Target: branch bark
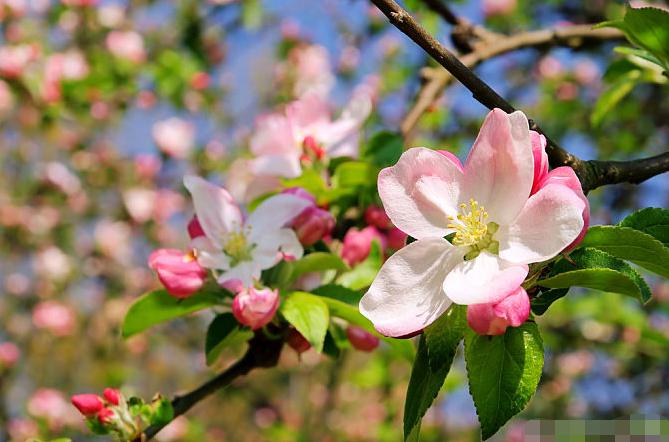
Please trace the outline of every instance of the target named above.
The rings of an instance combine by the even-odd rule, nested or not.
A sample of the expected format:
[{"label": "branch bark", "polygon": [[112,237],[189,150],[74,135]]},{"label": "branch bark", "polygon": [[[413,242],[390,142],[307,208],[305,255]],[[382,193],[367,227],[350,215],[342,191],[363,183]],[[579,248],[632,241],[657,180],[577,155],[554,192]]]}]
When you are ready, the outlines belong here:
[{"label": "branch bark", "polygon": [[[516,111],[514,107],[482,80],[467,66],[433,37],[405,10],[393,0],[370,0],[386,15],[391,23],[422,48],[455,78],[471,91],[474,98],[489,109],[499,108],[509,113]],[[545,135],[548,142],[546,152],[552,167],[567,166],[572,167],[579,177],[585,193],[606,184],[615,184],[624,182],[639,183],[651,177],[669,170],[668,152],[655,157],[625,162],[617,161],[584,161],[562,148],[544,132],[534,121],[529,119],[530,128]],[[523,43],[560,39],[573,38],[575,33],[564,34],[550,31],[542,31],[516,39],[515,45],[499,47],[515,47],[519,44]],[[583,33],[584,28],[570,31]],[[602,34],[598,32],[598,38],[603,38]]]}]

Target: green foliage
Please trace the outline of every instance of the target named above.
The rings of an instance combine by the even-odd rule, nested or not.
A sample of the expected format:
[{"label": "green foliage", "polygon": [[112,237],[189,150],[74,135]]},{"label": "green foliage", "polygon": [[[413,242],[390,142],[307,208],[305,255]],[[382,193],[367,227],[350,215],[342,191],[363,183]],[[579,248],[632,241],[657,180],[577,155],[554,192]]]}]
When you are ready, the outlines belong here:
[{"label": "green foliage", "polygon": [[404,438],[408,441],[418,441],[419,437],[421,420],[438,394],[450,369],[459,343],[463,338],[467,326],[466,321],[466,307],[453,305],[446,313],[431,325],[425,329],[419,341],[416,357],[413,366],[407,393],[404,412]]},{"label": "green foliage", "polygon": [[619,223],[619,226],[632,228],[641,231],[650,235],[669,248],[669,210],[660,208],[647,208],[636,212],[628,216]]},{"label": "green foliage", "polygon": [[306,292],[291,292],[281,306],[280,311],[284,318],[297,329],[312,346],[320,353],[323,349],[324,340],[328,329],[329,319],[329,310],[327,305],[322,298]]},{"label": "green foliage", "polygon": [[479,336],[469,329],[465,338],[465,356],[470,392],[475,404],[484,440],[492,436],[512,417],[524,409],[535,391],[541,376],[544,359],[543,352],[543,343],[536,324],[532,322],[527,322],[517,328],[509,328],[503,336]]},{"label": "green foliage", "polygon": [[650,235],[629,227],[611,226],[593,226],[588,231],[582,243],[583,246],[596,248],[619,258],[630,261],[665,278],[669,278],[669,249]]},{"label": "green foliage", "polygon": [[548,278],[539,280],[536,284],[542,287],[557,289],[567,289],[572,286],[577,286],[619,293],[637,298],[643,303],[647,302],[651,296],[650,290],[645,282],[636,271],[623,261],[605,252],[592,248],[586,247],[572,252],[568,258],[563,258],[556,263]]},{"label": "green foliage", "polygon": [[207,332],[205,343],[205,352],[207,365],[213,365],[221,354],[224,349],[236,344],[247,341],[253,336],[253,332],[247,328],[243,328],[234,317],[232,313],[226,312],[216,316],[209,326]]},{"label": "green foliage", "polygon": [[339,256],[331,253],[321,252],[316,252],[306,255],[301,259],[292,263],[291,262],[292,271],[290,279],[293,282],[303,275],[312,272],[321,272],[329,270],[346,271],[348,267]]},{"label": "green foliage", "polygon": [[337,188],[354,188],[375,185],[378,169],[368,162],[360,161],[348,161],[343,163],[342,163],[336,168],[332,178],[333,186]]},{"label": "green foliage", "polygon": [[401,134],[387,131],[381,131],[372,136],[367,143],[362,155],[363,158],[368,160],[373,164],[381,168],[393,165],[398,161],[404,149],[404,142]]},{"label": "green foliage", "polygon": [[174,411],[170,400],[159,395],[152,402],[150,406],[151,412],[149,420],[150,425],[158,425],[156,426],[164,425],[170,422],[174,419]]},{"label": "green foliage", "polygon": [[203,290],[185,299],[179,299],[172,296],[164,289],[159,289],[144,294],[133,303],[126,314],[122,326],[122,337],[128,338],[157,324],[181,317],[200,310],[214,306],[220,303],[221,295],[213,291]]},{"label": "green foliage", "polygon": [[383,262],[383,257],[381,247],[378,241],[374,240],[371,245],[370,253],[364,261],[358,264],[351,270],[341,275],[336,281],[339,285],[355,290],[360,290],[370,286],[377,274]]},{"label": "green foliage", "polygon": [[349,288],[334,284],[326,284],[315,289],[311,292],[317,295],[330,298],[352,305],[357,306],[362,296],[361,292]]}]

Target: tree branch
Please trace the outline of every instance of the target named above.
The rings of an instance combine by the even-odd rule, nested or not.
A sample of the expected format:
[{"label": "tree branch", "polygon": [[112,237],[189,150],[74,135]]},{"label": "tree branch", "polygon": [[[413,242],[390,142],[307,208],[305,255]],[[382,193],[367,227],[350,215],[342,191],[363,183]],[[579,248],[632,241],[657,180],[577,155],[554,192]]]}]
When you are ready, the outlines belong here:
[{"label": "tree branch", "polygon": [[[188,393],[176,396],[172,401],[175,418],[185,413],[198,403],[218,390],[229,385],[237,378],[245,375],[255,368],[266,368],[275,366],[279,358],[283,344],[282,340],[269,339],[262,332],[258,332],[249,342],[249,347],[243,357],[220,374]],[[132,442],[145,442],[152,438],[168,424],[166,423],[161,425],[150,426]]]},{"label": "tree branch", "polygon": [[[615,184],[624,182],[639,183],[651,177],[669,170],[669,153],[650,158],[625,162],[615,161],[584,161],[562,148],[544,132],[531,118],[528,123],[532,129],[545,135],[548,143],[546,150],[551,167],[569,166],[577,173],[585,193],[606,184]],[[482,80],[452,53],[427,32],[409,13],[392,0],[370,0],[388,17],[389,21],[422,48],[454,77],[470,90],[475,99],[490,109],[499,108],[509,113],[515,111],[514,107]],[[569,32],[565,33],[554,31],[538,31],[532,35],[516,39],[516,45],[524,43],[570,38],[574,38],[575,34]],[[584,32],[582,28],[570,32]],[[597,33],[598,38],[603,38],[603,33]]]}]

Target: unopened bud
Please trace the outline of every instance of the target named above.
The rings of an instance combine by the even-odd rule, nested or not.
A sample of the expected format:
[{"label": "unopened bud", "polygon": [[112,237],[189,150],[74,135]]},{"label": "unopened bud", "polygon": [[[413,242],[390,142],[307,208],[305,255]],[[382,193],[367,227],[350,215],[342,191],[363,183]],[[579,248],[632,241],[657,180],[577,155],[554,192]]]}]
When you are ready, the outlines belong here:
[{"label": "unopened bud", "polygon": [[98,395],[92,394],[79,394],[71,397],[71,401],[74,406],[85,416],[90,416],[94,415],[103,409],[104,405],[102,399]]},{"label": "unopened bud", "polygon": [[346,330],[347,337],[355,349],[366,352],[371,352],[379,346],[380,340],[379,338],[360,327],[349,325]]},{"label": "unopened bud", "polygon": [[119,405],[120,401],[121,394],[120,394],[119,390],[110,388],[105,388],[103,392],[103,396],[106,401],[114,405]]},{"label": "unopened bud", "polygon": [[288,334],[286,342],[292,348],[299,354],[303,353],[311,348],[311,344],[295,329],[291,329]]}]

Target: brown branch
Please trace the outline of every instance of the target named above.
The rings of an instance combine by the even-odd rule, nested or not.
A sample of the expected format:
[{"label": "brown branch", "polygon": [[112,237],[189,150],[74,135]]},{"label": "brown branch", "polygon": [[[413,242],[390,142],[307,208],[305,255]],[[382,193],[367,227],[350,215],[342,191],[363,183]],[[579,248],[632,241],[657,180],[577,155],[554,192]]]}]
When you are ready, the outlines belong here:
[{"label": "brown branch", "polygon": [[[268,368],[276,365],[283,345],[283,340],[268,339],[262,332],[257,332],[253,339],[249,340],[249,347],[244,356],[223,372],[195,389],[183,395],[176,396],[172,401],[175,418],[185,413],[198,403],[218,390],[229,385],[237,378],[245,375],[255,368]],[[165,427],[167,423],[148,427],[143,433],[132,442],[144,442],[149,440]]]},{"label": "brown branch", "polygon": [[[475,74],[452,53],[427,32],[409,13],[392,0],[371,0],[388,18],[391,23],[422,48],[454,77],[470,90],[475,99],[490,109],[499,108],[507,112],[514,112],[515,108]],[[544,132],[535,122],[529,119],[530,128],[545,135],[548,142],[546,149],[551,167],[568,166],[574,169],[578,176],[586,193],[591,190],[606,184],[615,184],[624,182],[639,183],[655,175],[669,171],[669,153],[650,158],[625,162],[615,161],[584,161],[562,148]],[[569,32],[565,34],[558,30],[537,32],[545,32],[541,38],[534,34],[533,38],[526,37],[516,40],[522,42],[560,40],[575,38],[575,34]],[[610,35],[597,32],[597,38]]]},{"label": "brown branch", "polygon": [[[559,46],[575,48],[591,43],[624,38],[623,33],[616,29],[592,29],[592,25],[573,25],[535,31],[525,32],[509,36],[502,36],[485,44],[477,44],[472,52],[462,56],[461,61],[470,70],[482,62],[500,55],[520,49],[532,47],[537,48],[544,47]],[[447,69],[435,69],[430,74],[430,79],[421,89],[414,105],[407,114],[401,124],[402,133],[407,136],[412,132],[421,117],[440,96],[453,77]]]}]

